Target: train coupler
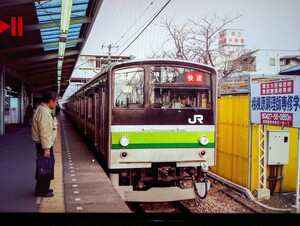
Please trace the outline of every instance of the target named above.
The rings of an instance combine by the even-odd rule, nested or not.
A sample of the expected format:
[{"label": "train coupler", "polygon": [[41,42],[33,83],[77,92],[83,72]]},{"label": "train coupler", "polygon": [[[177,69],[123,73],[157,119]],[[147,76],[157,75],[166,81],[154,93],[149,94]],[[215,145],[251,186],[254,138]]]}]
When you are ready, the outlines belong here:
[{"label": "train coupler", "polygon": [[175,167],[165,166],[163,167],[158,168],[157,172],[157,174],[158,172],[157,177],[159,181],[171,181],[175,179],[176,177],[176,169]]}]

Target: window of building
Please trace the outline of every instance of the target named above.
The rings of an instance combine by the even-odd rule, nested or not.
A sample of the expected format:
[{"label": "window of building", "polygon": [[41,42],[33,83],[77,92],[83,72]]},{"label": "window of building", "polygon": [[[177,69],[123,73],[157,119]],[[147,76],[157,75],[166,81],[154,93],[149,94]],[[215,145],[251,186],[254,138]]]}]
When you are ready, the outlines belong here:
[{"label": "window of building", "polygon": [[276,59],[274,58],[269,58],[269,66],[276,66]]}]

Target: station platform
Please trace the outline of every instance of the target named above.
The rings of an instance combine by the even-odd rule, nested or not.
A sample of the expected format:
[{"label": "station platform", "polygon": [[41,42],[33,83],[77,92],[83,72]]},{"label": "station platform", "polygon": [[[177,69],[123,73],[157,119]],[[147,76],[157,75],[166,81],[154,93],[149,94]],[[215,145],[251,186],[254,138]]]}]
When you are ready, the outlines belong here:
[{"label": "station platform", "polygon": [[13,125],[9,124],[5,125],[5,134],[0,136],[0,166],[1,164],[0,177],[1,182],[0,191],[0,213],[132,213],[132,212],[116,190],[100,165],[90,151],[87,145],[74,128],[62,111],[57,117],[59,122],[59,127],[57,139],[54,145],[55,165],[55,177],[50,186],[54,191],[54,196],[49,198],[40,197],[36,197],[34,193],[35,187],[35,164],[36,154],[35,145],[31,137],[31,127],[18,124]]}]

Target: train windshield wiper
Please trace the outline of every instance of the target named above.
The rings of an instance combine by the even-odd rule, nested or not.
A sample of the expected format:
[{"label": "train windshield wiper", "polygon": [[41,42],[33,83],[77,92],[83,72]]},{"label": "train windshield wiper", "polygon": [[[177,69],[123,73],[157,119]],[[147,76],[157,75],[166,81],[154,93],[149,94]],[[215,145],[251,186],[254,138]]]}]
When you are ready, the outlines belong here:
[{"label": "train windshield wiper", "polygon": [[169,109],[172,104],[175,103],[175,100],[173,100],[167,104],[164,109],[165,111]]},{"label": "train windshield wiper", "polygon": [[189,107],[191,107],[195,112],[199,112],[198,111],[194,106],[190,105]]},{"label": "train windshield wiper", "polygon": [[[176,102],[176,101],[174,98],[172,101],[167,104],[164,108],[164,111],[168,110],[171,106],[172,104]],[[194,110],[195,112],[199,112],[198,111],[194,106],[190,105],[188,107],[182,108],[185,109],[190,109],[190,108]]]}]

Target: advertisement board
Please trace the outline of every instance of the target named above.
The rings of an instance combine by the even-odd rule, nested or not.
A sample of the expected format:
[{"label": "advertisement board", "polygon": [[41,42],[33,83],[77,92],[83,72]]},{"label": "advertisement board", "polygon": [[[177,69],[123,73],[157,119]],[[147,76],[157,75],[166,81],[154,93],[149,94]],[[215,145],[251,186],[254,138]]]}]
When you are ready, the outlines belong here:
[{"label": "advertisement board", "polygon": [[300,90],[300,78],[295,78],[293,79],[289,79],[258,83],[251,83],[251,123],[261,124],[266,125],[272,125],[288,127],[293,127],[300,128],[300,104],[299,100]]},{"label": "advertisement board", "polygon": [[244,46],[245,44],[245,39],[244,30],[240,29],[226,29],[219,32],[219,47],[224,46],[229,46],[227,45],[234,46]]}]

